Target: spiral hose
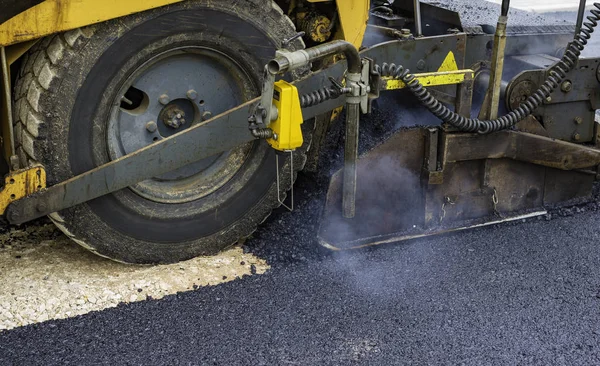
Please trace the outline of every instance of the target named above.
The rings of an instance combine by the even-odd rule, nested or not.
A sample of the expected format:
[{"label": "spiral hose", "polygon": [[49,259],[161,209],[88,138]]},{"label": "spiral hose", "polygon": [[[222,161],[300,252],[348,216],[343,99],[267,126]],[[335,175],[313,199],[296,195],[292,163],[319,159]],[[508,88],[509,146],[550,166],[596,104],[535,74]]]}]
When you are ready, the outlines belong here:
[{"label": "spiral hose", "polygon": [[302,95],[300,98],[300,103],[302,108],[310,107],[324,102],[328,100],[337,98],[341,95],[340,91],[333,87],[328,86],[312,92],[307,94]]},{"label": "spiral hose", "polygon": [[563,56],[559,62],[550,69],[549,75],[542,85],[517,108],[504,116],[491,120],[480,120],[476,118],[467,118],[452,111],[432,96],[416,77],[401,65],[389,64],[385,63],[380,66],[376,65],[376,70],[383,76],[389,76],[403,81],[423,105],[444,122],[452,125],[463,131],[485,134],[509,128],[521,121],[539,107],[563,81],[569,72],[574,69],[581,53],[585,47],[600,19],[600,3],[593,3],[595,9],[591,10],[591,15],[586,18],[590,21],[584,23],[580,31],[574,37],[573,41],[569,43]]}]

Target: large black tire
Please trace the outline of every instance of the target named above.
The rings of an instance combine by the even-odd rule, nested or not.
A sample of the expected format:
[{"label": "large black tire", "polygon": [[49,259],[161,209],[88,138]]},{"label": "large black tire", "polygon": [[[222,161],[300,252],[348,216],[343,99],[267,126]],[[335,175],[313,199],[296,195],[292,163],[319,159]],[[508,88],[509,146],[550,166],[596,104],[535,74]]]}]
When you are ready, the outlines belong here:
[{"label": "large black tire", "polygon": [[[283,39],[295,34],[294,26],[274,2],[261,0],[237,0],[199,1],[184,2],[45,38],[30,51],[23,63],[15,89],[15,132],[21,164],[25,166],[39,161],[47,169],[49,186],[60,182],[111,160],[106,143],[108,111],[124,80],[150,57],[175,46],[200,45],[210,44],[238,62],[251,79],[254,96],[258,96],[263,68]],[[211,255],[251,234],[279,203],[277,199],[274,151],[263,141],[256,141],[238,172],[220,188],[207,196],[188,202],[166,204],[146,199],[131,189],[125,189],[50,216],[56,225],[77,243],[102,256],[127,263],[164,263],[180,261],[200,255]],[[303,167],[310,139],[309,133],[305,136],[306,144],[295,152],[294,165],[296,171]],[[289,174],[284,174],[281,189],[286,192],[292,184]],[[280,159],[282,171],[289,171],[289,159]],[[293,47],[303,47],[302,41],[297,41]]]}]

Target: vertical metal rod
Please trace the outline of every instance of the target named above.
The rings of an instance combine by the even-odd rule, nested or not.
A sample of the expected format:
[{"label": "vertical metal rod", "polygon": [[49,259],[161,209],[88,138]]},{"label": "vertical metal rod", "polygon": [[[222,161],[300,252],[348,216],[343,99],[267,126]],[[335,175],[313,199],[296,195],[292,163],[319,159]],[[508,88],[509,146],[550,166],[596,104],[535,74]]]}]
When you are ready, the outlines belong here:
[{"label": "vertical metal rod", "polygon": [[[2,77],[3,82],[2,89],[4,92],[4,99],[6,100],[6,104],[7,122],[8,126],[7,127],[10,141],[4,143],[10,143],[10,148],[9,146],[10,151],[4,151],[10,154],[9,159],[11,163],[11,168],[14,169],[15,162],[18,162],[15,158],[15,149],[14,136],[13,125],[12,106],[12,102],[11,83],[8,63],[6,53],[5,47],[0,47],[0,58]],[[15,167],[18,169],[18,166]]]},{"label": "vertical metal rod", "polygon": [[288,150],[290,157],[290,166],[291,198],[291,203],[289,207],[284,203],[284,199],[281,196],[280,180],[279,165],[279,153],[277,152],[275,153],[276,161],[276,177],[277,175],[276,183],[278,202],[284,207],[291,212],[294,210],[294,176],[293,151]]},{"label": "vertical metal rod", "polygon": [[492,56],[492,60],[490,80],[483,107],[478,118],[487,120],[497,118],[501,91],[502,77],[504,67],[504,63],[506,42],[506,31],[508,18],[504,15],[501,15],[498,21],[496,31],[494,38],[494,44]]},{"label": "vertical metal rod", "polygon": [[508,16],[508,12],[510,7],[510,0],[503,0],[501,6],[501,16]]},{"label": "vertical metal rod", "polygon": [[355,216],[357,168],[356,164],[358,157],[359,118],[360,116],[360,104],[350,103],[346,103],[346,135],[344,160],[343,181],[342,212],[345,218],[352,218]]},{"label": "vertical metal rod", "polygon": [[576,25],[576,29],[575,34],[579,34],[580,31],[582,26],[585,13],[586,9],[586,0],[580,0]]},{"label": "vertical metal rod", "polygon": [[421,15],[420,0],[414,0],[414,12],[415,32],[417,37],[423,36],[422,35],[422,30]]}]

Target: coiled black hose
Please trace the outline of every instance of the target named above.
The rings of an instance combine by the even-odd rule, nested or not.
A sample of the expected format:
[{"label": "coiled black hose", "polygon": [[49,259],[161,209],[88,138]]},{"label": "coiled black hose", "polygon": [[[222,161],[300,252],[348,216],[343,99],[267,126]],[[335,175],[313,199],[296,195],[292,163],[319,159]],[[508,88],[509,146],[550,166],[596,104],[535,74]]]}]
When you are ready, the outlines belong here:
[{"label": "coiled black hose", "polygon": [[307,94],[302,95],[300,98],[300,103],[302,108],[310,107],[319,104],[328,100],[338,98],[341,94],[339,90],[333,87],[328,86]]},{"label": "coiled black hose", "polygon": [[389,76],[403,81],[424,106],[430,110],[433,114],[444,122],[452,125],[463,131],[485,134],[510,128],[532,113],[562,82],[570,71],[576,66],[579,56],[585,47],[600,19],[600,3],[593,3],[594,9],[590,10],[592,15],[586,18],[590,21],[584,23],[580,31],[574,36],[574,40],[569,43],[563,56],[559,62],[550,69],[548,77],[540,87],[517,108],[506,115],[493,120],[480,120],[476,118],[467,118],[452,111],[432,96],[416,77],[401,65],[389,64],[385,63],[380,66],[376,65],[376,70],[383,76]]}]

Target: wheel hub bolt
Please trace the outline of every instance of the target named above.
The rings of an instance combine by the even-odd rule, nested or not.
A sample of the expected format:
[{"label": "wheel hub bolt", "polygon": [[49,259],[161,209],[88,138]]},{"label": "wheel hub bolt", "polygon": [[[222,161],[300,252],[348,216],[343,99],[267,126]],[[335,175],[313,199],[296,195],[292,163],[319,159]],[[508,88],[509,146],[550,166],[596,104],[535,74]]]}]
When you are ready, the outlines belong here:
[{"label": "wheel hub bolt", "polygon": [[187,98],[191,100],[195,100],[198,96],[198,94],[195,90],[191,89],[189,90],[188,90],[186,94]]},{"label": "wheel hub bolt", "polygon": [[170,101],[169,96],[165,94],[162,94],[159,98],[159,100],[160,104],[165,105],[167,105]]},{"label": "wheel hub bolt", "polygon": [[174,108],[167,113],[163,121],[166,125],[172,128],[177,129],[182,126],[186,122],[184,118],[185,116],[185,112],[177,108]]},{"label": "wheel hub bolt", "polygon": [[146,128],[148,132],[152,133],[156,131],[157,129],[157,125],[155,121],[150,121],[146,124]]}]

